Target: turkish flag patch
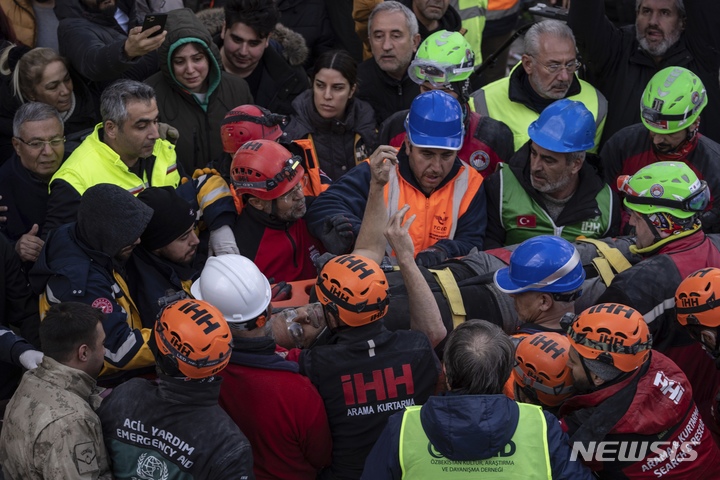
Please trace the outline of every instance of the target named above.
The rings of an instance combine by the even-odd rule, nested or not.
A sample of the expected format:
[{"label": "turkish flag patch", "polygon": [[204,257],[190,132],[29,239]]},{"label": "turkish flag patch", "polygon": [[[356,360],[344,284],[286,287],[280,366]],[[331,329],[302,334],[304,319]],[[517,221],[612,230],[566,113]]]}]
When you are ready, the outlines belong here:
[{"label": "turkish flag patch", "polygon": [[524,228],[536,228],[536,215],[520,215],[516,217],[516,221],[517,227]]}]

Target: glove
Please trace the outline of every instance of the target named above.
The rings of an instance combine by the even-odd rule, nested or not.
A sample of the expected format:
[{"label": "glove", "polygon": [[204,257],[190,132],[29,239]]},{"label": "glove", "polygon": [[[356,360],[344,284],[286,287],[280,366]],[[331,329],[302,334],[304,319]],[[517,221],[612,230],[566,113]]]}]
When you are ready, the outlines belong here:
[{"label": "glove", "polygon": [[271,293],[271,301],[276,302],[283,301],[289,299],[292,295],[292,285],[284,281],[282,281],[272,286]]},{"label": "glove", "polygon": [[21,364],[25,369],[30,370],[37,368],[42,361],[44,357],[43,353],[37,350],[32,349],[24,352],[19,356],[19,360]]},{"label": "glove", "polygon": [[417,265],[422,267],[429,268],[433,266],[437,265],[445,261],[448,257],[446,252],[442,249],[438,247],[431,247],[427,249],[422,251],[417,254],[415,260]]},{"label": "glove", "polygon": [[179,131],[174,127],[166,123],[158,122],[158,133],[160,138],[168,141],[173,144],[175,144],[179,138]]},{"label": "glove", "polygon": [[224,225],[219,228],[210,232],[209,247],[213,251],[215,256],[218,256],[228,254],[240,254],[232,229],[228,225]]},{"label": "glove", "polygon": [[193,179],[197,179],[202,176],[205,175],[216,175],[220,176],[220,173],[215,169],[206,167],[201,169],[196,169],[193,173],[192,177]]},{"label": "glove", "polygon": [[324,222],[323,229],[321,236],[321,240],[328,251],[337,254],[342,254],[348,252],[355,239],[352,225],[349,219],[343,215],[339,214],[332,217],[326,217]]}]

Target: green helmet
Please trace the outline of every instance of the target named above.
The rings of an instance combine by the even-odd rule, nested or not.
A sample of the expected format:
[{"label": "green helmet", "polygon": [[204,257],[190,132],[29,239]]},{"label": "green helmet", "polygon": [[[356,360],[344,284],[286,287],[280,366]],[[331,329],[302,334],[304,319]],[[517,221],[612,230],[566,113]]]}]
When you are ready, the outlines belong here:
[{"label": "green helmet", "polygon": [[625,193],[624,205],[628,208],[642,214],[668,213],[680,219],[687,219],[705,210],[710,200],[710,191],[705,181],[701,181],[687,164],[680,162],[657,162],[644,167],[632,175],[623,175],[617,178],[617,186],[619,191]]},{"label": "green helmet", "polygon": [[409,77],[416,83],[421,84],[427,81],[437,88],[448,87],[451,83],[462,82],[468,79],[473,72],[475,58],[471,46],[460,33],[441,30],[427,37],[420,45],[416,55],[408,70]]},{"label": "green helmet", "polygon": [[654,75],[647,85],[641,100],[641,120],[648,130],[661,134],[670,134],[686,129],[695,122],[708,101],[705,88],[701,80],[693,72],[681,67],[667,67]]}]

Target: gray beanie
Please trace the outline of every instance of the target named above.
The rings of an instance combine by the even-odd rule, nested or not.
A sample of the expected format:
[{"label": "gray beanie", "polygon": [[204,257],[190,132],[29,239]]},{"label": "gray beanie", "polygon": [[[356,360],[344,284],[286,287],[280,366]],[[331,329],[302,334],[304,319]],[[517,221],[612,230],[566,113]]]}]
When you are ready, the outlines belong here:
[{"label": "gray beanie", "polygon": [[86,190],[81,199],[77,217],[77,231],[82,241],[92,248],[113,257],[124,248],[134,243],[143,233],[153,214],[153,210],[124,189],[116,185],[110,184],[98,184]]},{"label": "gray beanie", "polygon": [[624,372],[611,365],[609,365],[598,360],[594,360],[586,358],[582,358],[585,364],[590,371],[605,381],[610,381],[616,378]]}]

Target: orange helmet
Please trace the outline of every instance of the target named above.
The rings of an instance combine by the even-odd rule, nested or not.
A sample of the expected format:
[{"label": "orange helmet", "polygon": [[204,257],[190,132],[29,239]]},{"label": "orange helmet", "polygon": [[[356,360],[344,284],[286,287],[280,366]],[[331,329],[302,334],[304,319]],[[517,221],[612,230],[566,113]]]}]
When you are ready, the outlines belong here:
[{"label": "orange helmet", "polygon": [[164,308],[156,322],[155,335],[161,366],[166,367],[166,372],[172,375],[178,374],[193,379],[200,379],[212,376],[221,371],[229,362],[232,349],[232,337],[230,329],[221,312],[210,304],[201,300],[183,299]]},{"label": "orange helmet", "polygon": [[521,339],[517,346],[515,354],[516,364],[511,375],[517,388],[521,388],[530,397],[536,399],[544,406],[555,407],[575,392],[571,369],[567,367],[568,354],[570,349],[570,343],[566,336],[558,333],[546,332],[539,332]]},{"label": "orange helmet", "polygon": [[571,344],[581,357],[592,360],[596,360],[615,367],[624,372],[630,372],[636,369],[644,363],[648,357],[652,344],[652,337],[642,315],[635,310],[625,305],[613,303],[605,303],[590,307],[575,317],[568,327],[567,332]]},{"label": "orange helmet", "polygon": [[720,327],[720,310],[714,312],[715,308],[720,308],[720,268],[704,268],[693,273],[683,280],[676,291],[675,297],[677,318],[680,324],[684,326],[691,325],[698,325],[706,327]]},{"label": "orange helmet", "polygon": [[248,194],[264,200],[272,200],[278,198],[291,190],[303,179],[305,172],[301,164],[301,157],[292,155],[286,148],[277,143],[269,140],[255,140],[244,143],[235,154],[232,163],[230,172],[235,190],[238,194]]},{"label": "orange helmet", "polygon": [[319,274],[316,285],[316,294],[321,304],[335,313],[345,324],[355,327],[365,325],[380,319],[386,314],[389,301],[388,284],[385,274],[376,262],[366,257],[351,254],[337,256],[326,263]]},{"label": "orange helmet", "polygon": [[256,105],[241,105],[227,113],[221,125],[221,136],[224,152],[234,154],[246,141],[265,139],[275,141],[283,134],[280,125],[287,124],[287,116],[275,114],[264,108]]}]

